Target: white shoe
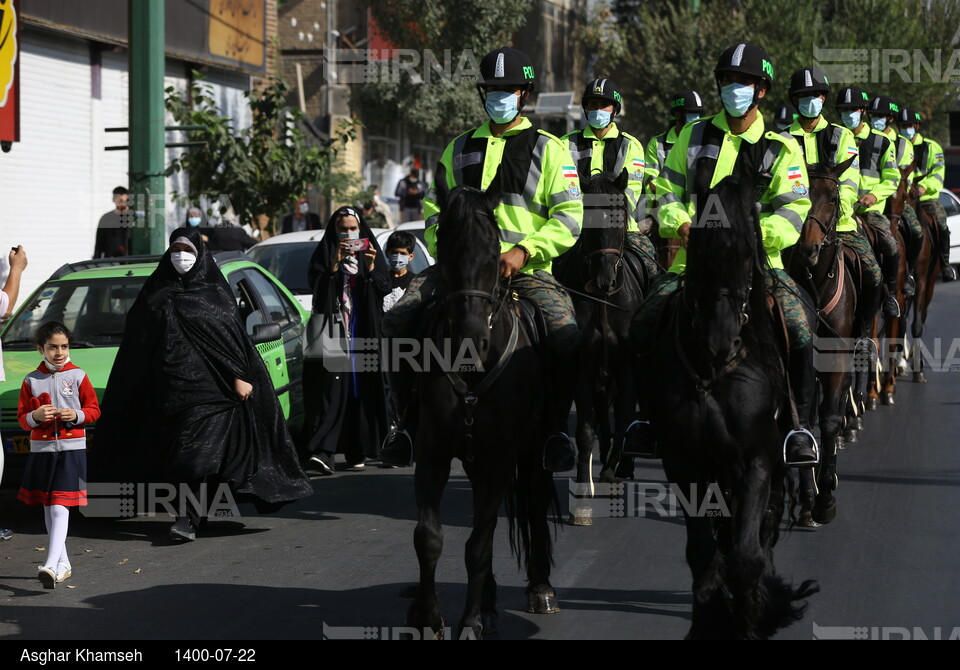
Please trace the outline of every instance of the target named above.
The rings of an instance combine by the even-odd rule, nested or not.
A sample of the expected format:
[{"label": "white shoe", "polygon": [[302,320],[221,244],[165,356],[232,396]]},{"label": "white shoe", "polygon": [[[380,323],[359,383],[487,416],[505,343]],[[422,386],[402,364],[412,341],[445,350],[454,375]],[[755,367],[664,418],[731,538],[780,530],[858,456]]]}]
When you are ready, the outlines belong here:
[{"label": "white shoe", "polygon": [[44,566],[39,566],[38,571],[38,578],[45,589],[54,589],[57,581],[57,574],[51,569]]},{"label": "white shoe", "polygon": [[72,576],[72,569],[70,565],[59,564],[57,569],[56,576],[56,582],[61,583]]}]

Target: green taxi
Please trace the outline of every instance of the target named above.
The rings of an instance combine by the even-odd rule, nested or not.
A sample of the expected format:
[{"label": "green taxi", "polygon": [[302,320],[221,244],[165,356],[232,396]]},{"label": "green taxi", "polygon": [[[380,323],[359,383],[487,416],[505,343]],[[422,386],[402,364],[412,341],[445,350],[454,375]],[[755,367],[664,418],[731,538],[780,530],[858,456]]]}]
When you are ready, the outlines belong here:
[{"label": "green taxi", "polygon": [[[24,459],[29,450],[29,434],[21,428],[17,420],[18,398],[23,378],[39,365],[41,358],[32,342],[33,334],[40,325],[51,320],[62,321],[72,332],[71,361],[85,371],[101,400],[124,332],[126,315],[147,279],[156,268],[160,256],[90,260],[63,266],[23,302],[0,331],[6,382],[0,382],[0,433],[9,464]],[[218,266],[233,290],[248,333],[261,355],[273,382],[279,401],[292,434],[299,435],[304,417],[302,384],[303,344],[309,313],[274,276],[239,251],[214,254]],[[95,441],[96,424],[87,430],[91,440]]]}]

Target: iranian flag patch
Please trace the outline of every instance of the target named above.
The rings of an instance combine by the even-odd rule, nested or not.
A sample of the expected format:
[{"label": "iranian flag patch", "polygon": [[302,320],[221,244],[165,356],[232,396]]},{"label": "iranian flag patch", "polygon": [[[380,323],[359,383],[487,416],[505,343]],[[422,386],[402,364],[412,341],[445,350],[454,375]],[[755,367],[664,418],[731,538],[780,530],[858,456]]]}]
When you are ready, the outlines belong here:
[{"label": "iranian flag patch", "polygon": [[800,179],[802,175],[799,165],[794,167],[788,167],[787,178],[792,180],[795,179]]},{"label": "iranian flag patch", "polygon": [[575,167],[569,166],[563,166],[562,169],[563,179],[579,179],[578,173]]},{"label": "iranian flag patch", "polygon": [[634,158],[632,161],[634,167],[637,168],[643,169],[645,167],[645,163],[643,159],[639,158]]}]

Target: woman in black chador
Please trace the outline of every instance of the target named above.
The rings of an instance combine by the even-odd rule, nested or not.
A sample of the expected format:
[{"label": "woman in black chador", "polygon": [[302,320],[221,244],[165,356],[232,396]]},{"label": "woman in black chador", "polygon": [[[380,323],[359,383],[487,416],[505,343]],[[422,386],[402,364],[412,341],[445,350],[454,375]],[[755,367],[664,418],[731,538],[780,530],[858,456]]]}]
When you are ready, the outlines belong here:
[{"label": "woman in black chador", "polygon": [[[269,375],[241,320],[235,297],[196,229],[179,228],[170,235],[171,244],[127,315],[125,333],[107,385],[91,452],[92,469],[101,471],[98,481],[187,483],[196,495],[205,482],[209,506],[220,483],[228,483],[237,501],[251,500],[262,513],[313,493],[311,484],[301,468]],[[198,510],[178,497],[177,504],[187,510],[171,528],[171,537],[192,540],[206,510]]]},{"label": "woman in black chador", "polygon": [[[307,451],[310,456],[310,466],[326,476],[334,472],[334,455],[338,450],[343,452],[351,469],[361,468],[365,457],[376,457],[387,430],[390,403],[385,374],[379,357],[383,298],[390,290],[389,271],[383,254],[373,234],[358,211],[350,207],[342,207],[333,214],[310,262],[309,281],[314,290],[313,312],[323,315],[328,332],[349,342],[352,353],[343,359],[307,362],[304,367],[304,391],[307,410]],[[367,247],[354,251],[356,245]]]}]

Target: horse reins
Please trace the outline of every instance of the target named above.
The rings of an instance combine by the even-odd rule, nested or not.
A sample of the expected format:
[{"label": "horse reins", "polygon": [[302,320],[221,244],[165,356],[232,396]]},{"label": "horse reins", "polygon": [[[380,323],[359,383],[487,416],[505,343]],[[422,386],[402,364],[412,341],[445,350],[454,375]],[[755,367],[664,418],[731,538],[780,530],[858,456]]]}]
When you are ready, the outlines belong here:
[{"label": "horse reins", "polygon": [[[448,369],[444,373],[464,405],[464,444],[465,448],[463,458],[467,462],[474,461],[473,436],[474,415],[480,396],[490,388],[506,368],[515,351],[519,336],[518,317],[516,311],[510,310],[510,334],[506,345],[494,367],[488,371],[472,391],[460,373]],[[513,294],[511,288],[512,278],[508,278],[506,286],[498,289],[500,296],[499,301],[494,293],[471,289],[457,290],[443,296],[442,300],[445,301],[453,297],[475,297],[486,300],[496,305],[488,318],[488,328],[492,328],[501,309],[509,296]]]}]

